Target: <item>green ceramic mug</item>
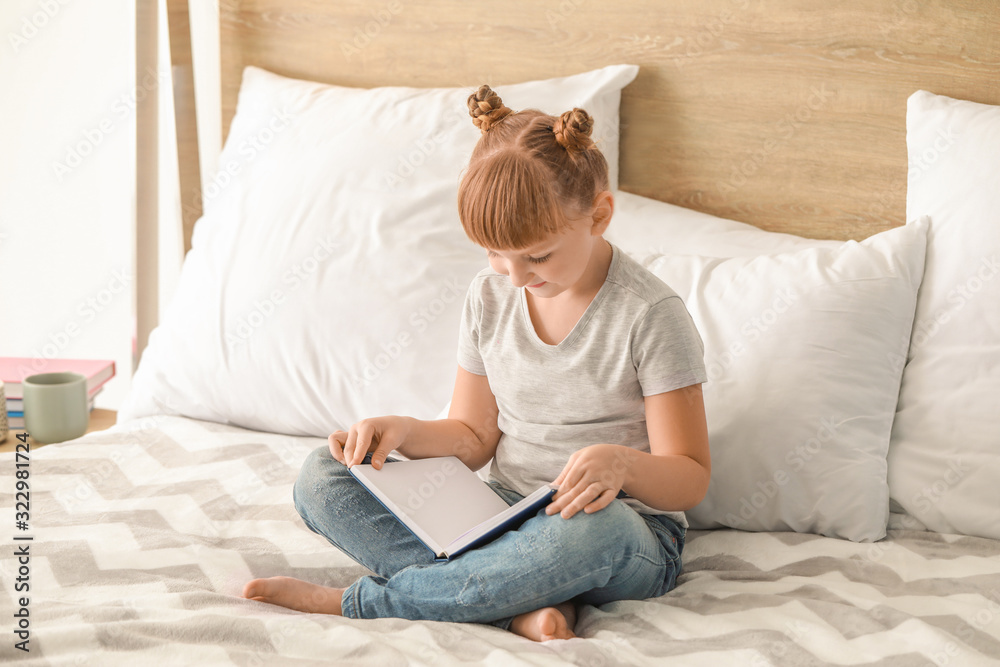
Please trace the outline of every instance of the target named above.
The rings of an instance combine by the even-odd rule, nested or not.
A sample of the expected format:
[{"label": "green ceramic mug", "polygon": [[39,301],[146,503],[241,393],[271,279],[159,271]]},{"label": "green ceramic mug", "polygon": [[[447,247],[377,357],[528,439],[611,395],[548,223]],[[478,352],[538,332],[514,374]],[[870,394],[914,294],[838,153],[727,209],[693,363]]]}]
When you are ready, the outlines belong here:
[{"label": "green ceramic mug", "polygon": [[89,418],[86,379],[82,374],[69,372],[57,372],[32,375],[24,379],[22,384],[24,413],[27,432],[35,441],[46,444],[69,440],[82,436],[87,430]]}]

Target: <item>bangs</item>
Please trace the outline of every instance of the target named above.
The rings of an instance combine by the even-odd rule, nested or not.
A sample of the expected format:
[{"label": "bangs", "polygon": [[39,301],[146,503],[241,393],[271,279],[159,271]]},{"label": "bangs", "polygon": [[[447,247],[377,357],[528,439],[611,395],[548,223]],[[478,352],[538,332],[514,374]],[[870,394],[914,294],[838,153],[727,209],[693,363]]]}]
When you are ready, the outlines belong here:
[{"label": "bangs", "polygon": [[461,182],[458,194],[458,206],[460,219],[469,238],[480,247],[501,250],[518,250],[537,244],[566,226],[555,192],[551,185],[554,177],[535,161],[528,158],[518,150],[506,149],[473,160]]}]

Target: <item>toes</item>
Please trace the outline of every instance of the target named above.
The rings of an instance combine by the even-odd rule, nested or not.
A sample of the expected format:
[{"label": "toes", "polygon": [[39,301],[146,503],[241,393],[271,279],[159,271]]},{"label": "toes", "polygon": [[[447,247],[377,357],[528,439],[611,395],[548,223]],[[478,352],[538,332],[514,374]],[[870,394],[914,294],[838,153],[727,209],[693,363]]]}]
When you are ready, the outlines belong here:
[{"label": "toes", "polygon": [[558,630],[558,622],[559,612],[554,610],[546,610],[538,616],[538,631],[543,640],[555,638]]},{"label": "toes", "polygon": [[309,591],[306,598],[314,608],[322,609],[328,607],[332,602],[337,591],[324,587],[315,587]]},{"label": "toes", "polygon": [[244,587],[242,594],[243,597],[247,599],[256,599],[264,595],[264,585],[263,580],[255,579],[247,583]]},{"label": "toes", "polygon": [[577,637],[573,631],[575,624],[575,609],[570,605],[568,610],[564,604],[554,608],[549,616],[552,621],[552,630],[546,633],[548,639],[569,639]]},{"label": "toes", "polygon": [[569,622],[569,620],[560,608],[550,608],[540,616],[538,628],[540,632],[541,640],[546,641],[556,639],[570,639],[576,637]]},{"label": "toes", "polygon": [[275,598],[279,593],[284,577],[273,577],[271,578],[260,578],[252,580],[246,584],[243,590],[243,598],[268,602]]}]

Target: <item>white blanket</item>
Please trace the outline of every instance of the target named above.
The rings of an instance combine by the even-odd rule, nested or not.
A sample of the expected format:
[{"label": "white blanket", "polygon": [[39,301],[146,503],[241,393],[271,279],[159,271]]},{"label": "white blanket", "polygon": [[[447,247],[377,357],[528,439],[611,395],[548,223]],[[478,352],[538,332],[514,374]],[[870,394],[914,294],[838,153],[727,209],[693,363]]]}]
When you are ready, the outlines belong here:
[{"label": "white blanket", "polygon": [[[284,574],[327,585],[345,586],[368,572],[305,527],[291,504],[291,489],[303,457],[325,440],[262,433],[174,416],[139,420],[68,443],[40,448],[30,453],[30,521],[26,532],[14,527],[14,454],[3,454],[2,502],[8,535],[3,564],[0,615],[8,629],[25,593],[15,590],[20,565],[11,553],[29,543],[29,653],[14,648],[19,638],[8,630],[1,635],[0,661],[32,665],[313,664],[662,665],[993,665],[1000,664],[1000,541],[895,528],[882,543],[862,544],[795,533],[689,532],[679,585],[663,598],[583,608],[577,627],[578,639],[537,644],[489,626],[384,619],[359,620],[300,613],[239,597],[246,580]],[[12,536],[33,536],[33,541],[13,541]]]}]

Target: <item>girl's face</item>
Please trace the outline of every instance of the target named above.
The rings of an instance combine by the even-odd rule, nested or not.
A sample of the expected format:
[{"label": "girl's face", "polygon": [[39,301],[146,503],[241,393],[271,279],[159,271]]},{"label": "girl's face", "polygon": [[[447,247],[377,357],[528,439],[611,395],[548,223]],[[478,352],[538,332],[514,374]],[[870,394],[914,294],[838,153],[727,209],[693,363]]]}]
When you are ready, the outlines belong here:
[{"label": "girl's face", "polygon": [[526,287],[535,297],[550,298],[582,284],[593,253],[602,241],[601,230],[595,230],[593,219],[589,216],[570,221],[570,225],[559,233],[552,234],[537,244],[515,251],[507,251],[487,249],[491,267],[498,273],[508,276],[515,287]]}]

